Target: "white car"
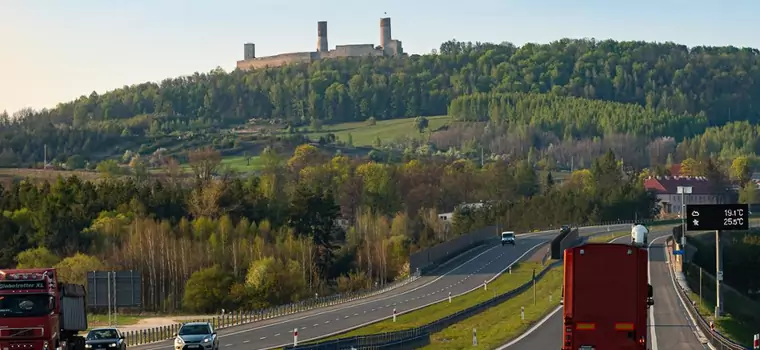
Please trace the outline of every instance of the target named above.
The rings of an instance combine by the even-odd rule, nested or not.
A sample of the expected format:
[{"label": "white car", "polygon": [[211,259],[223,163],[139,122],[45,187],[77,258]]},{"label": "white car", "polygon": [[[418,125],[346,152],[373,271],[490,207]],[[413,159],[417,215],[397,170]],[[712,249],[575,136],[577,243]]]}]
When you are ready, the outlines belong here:
[{"label": "white car", "polygon": [[515,245],[515,233],[512,231],[506,231],[501,233],[501,245],[503,246],[507,244]]}]

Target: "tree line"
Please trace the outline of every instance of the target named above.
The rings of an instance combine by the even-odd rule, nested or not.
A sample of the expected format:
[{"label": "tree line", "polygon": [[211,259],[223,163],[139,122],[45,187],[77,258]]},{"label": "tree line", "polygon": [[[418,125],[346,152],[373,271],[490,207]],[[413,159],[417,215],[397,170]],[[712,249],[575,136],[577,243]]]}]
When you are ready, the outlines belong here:
[{"label": "tree line", "polygon": [[[264,151],[262,173],[248,178],[206,176],[220,166],[220,157],[211,149],[193,151],[192,174],[189,179],[168,168],[163,178],[111,177],[96,181],[85,181],[76,177],[60,178],[52,183],[17,182],[0,189],[0,240],[0,266],[39,267],[60,267],[62,279],[83,284],[87,272],[105,267],[140,270],[143,277],[143,299],[145,310],[210,312],[222,307],[258,307],[294,301],[316,294],[323,295],[386,283],[409,275],[408,254],[495,222],[519,231],[571,223],[576,224],[651,216],[654,202],[635,174],[625,173],[611,151],[596,160],[590,170],[575,175],[564,184],[536,172],[527,162],[494,162],[481,166],[468,160],[415,159],[402,164],[385,164],[324,154],[312,145],[302,145],[288,158],[274,149]],[[487,209],[477,211],[456,209],[461,203],[488,202]],[[437,213],[455,211],[453,226],[440,221]]]},{"label": "tree line", "polygon": [[[757,50],[728,47],[689,47],[672,43],[629,42],[563,39],[549,44],[527,44],[520,47],[510,44],[444,42],[436,53],[402,58],[352,58],[328,60],[286,67],[226,73],[219,69],[206,73],[129,86],[102,94],[94,93],[43,111],[21,110],[12,119],[6,113],[0,116],[0,148],[13,151],[21,162],[39,161],[46,143],[50,153],[63,156],[117,154],[167,135],[180,133],[187,137],[243,123],[251,118],[282,120],[293,125],[307,125],[312,122],[330,123],[446,114],[450,106],[463,112],[453,101],[464,95],[533,93],[618,102],[643,107],[603,107],[576,101],[576,110],[585,106],[608,116],[612,109],[623,112],[621,117],[611,119],[602,126],[562,127],[552,124],[559,136],[594,137],[601,131],[646,132],[652,135],[693,136],[700,131],[700,127],[691,128],[691,124],[718,126],[734,121],[757,122],[760,93],[753,83],[760,80]],[[484,111],[479,106],[478,120],[505,110]],[[545,97],[543,103],[547,106],[555,97]],[[651,125],[640,122],[639,117],[653,121]],[[694,116],[698,121],[689,121],[687,116]],[[542,124],[549,123],[544,115]]]}]

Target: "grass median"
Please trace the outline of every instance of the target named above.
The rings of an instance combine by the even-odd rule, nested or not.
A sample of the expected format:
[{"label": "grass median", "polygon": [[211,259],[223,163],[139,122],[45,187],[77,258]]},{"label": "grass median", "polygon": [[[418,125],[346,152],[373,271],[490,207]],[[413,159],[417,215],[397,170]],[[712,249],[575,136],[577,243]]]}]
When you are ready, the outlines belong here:
[{"label": "grass median", "polygon": [[[512,273],[506,272],[487,285],[487,290],[481,288],[463,295],[453,297],[452,304],[445,300],[427,307],[398,315],[395,323],[391,318],[344,333],[320,340],[322,341],[355,336],[403,330],[424,325],[470,307],[494,297],[495,295],[512,290],[531,280],[534,268],[539,273],[544,267],[540,262],[523,262],[513,265]],[[429,298],[429,302],[447,297],[447,292],[443,292],[440,296],[436,295]],[[385,312],[391,315],[392,307],[375,312]],[[397,312],[401,313],[405,311],[402,305],[396,306]]]},{"label": "grass median", "polygon": [[[532,288],[506,301],[498,306],[494,307],[431,335],[431,343],[422,349],[468,349],[473,347],[472,342],[473,329],[477,330],[478,347],[493,349],[517,337],[559,305],[563,275],[563,269],[561,266],[550,269],[536,284],[534,305],[534,289]],[[521,319],[521,307],[525,307],[525,320]]]},{"label": "grass median", "polygon": [[615,239],[630,235],[630,232],[620,231],[621,232],[616,232],[605,234],[601,234],[593,236],[588,238],[587,243],[607,243]]}]

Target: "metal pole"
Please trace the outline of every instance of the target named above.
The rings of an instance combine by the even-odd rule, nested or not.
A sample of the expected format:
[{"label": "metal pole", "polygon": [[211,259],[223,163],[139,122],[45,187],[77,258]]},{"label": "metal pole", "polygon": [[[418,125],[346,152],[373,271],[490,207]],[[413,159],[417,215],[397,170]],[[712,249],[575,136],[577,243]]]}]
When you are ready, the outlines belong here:
[{"label": "metal pole", "polygon": [[536,271],[537,270],[533,269],[533,290],[534,302],[534,306],[536,303],[537,294],[536,281]]},{"label": "metal pole", "polygon": [[702,281],[703,271],[701,267],[697,267],[699,268],[699,292],[700,306],[701,306],[703,302],[702,295]]},{"label": "metal pole", "polygon": [[723,249],[720,238],[721,232],[722,231],[718,230],[716,232],[716,296],[715,317],[719,317],[722,315],[723,311],[722,282],[723,278]]},{"label": "metal pole", "polygon": [[114,326],[118,326],[118,321],[117,300],[117,290],[116,285],[117,287],[116,276],[116,272],[112,272],[113,280],[113,295],[114,299],[113,303],[114,315]]},{"label": "metal pole", "polygon": [[111,276],[111,272],[107,272],[107,283],[108,299],[107,297],[108,303],[108,318],[109,326],[112,326],[111,302],[111,282],[110,284]]}]

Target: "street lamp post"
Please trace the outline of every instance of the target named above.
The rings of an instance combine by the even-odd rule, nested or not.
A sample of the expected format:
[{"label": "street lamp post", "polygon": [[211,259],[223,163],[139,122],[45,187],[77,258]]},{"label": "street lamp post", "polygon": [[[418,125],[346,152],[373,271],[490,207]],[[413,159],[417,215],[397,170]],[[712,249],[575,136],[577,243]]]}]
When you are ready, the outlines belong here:
[{"label": "street lamp post", "polygon": [[686,242],[685,238],[686,234],[686,213],[685,194],[692,194],[693,187],[689,186],[677,186],[677,193],[681,194],[681,213],[680,211],[682,222],[682,232],[681,243],[682,249],[684,249]]}]

